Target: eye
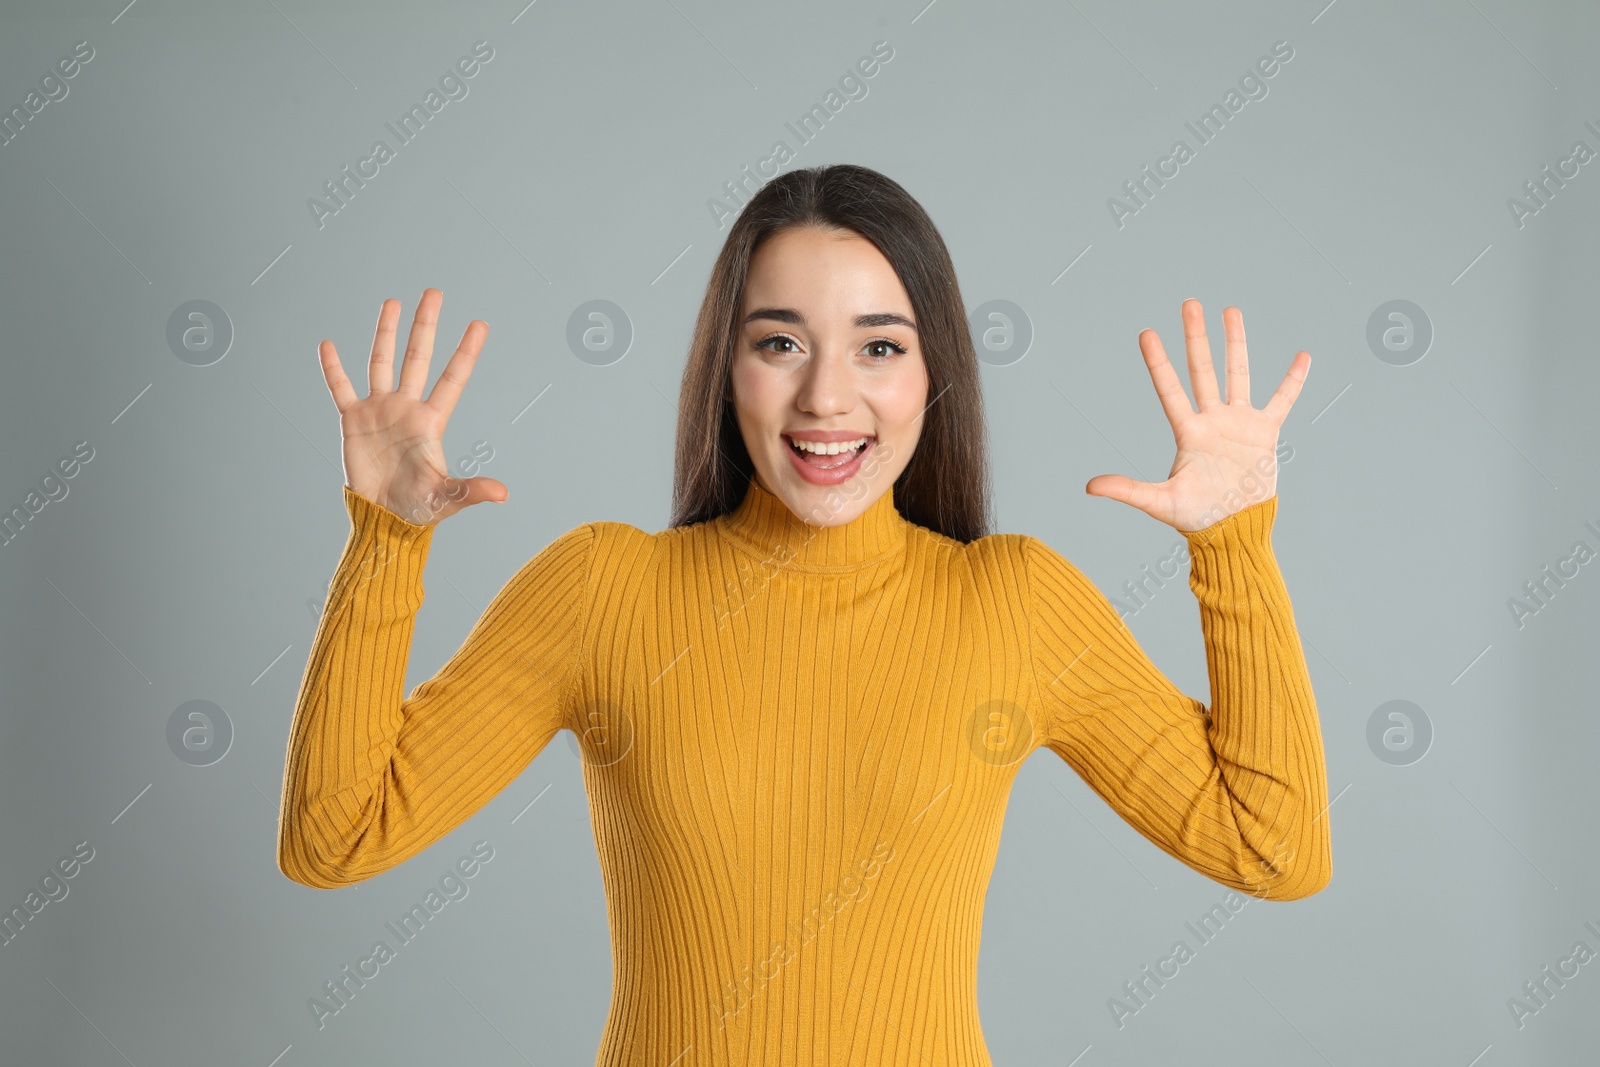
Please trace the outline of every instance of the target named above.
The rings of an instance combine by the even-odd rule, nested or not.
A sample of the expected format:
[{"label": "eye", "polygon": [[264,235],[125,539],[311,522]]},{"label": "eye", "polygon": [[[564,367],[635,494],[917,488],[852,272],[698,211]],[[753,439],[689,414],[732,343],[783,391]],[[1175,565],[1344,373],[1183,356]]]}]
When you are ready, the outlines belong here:
[{"label": "eye", "polygon": [[[903,355],[908,351],[905,347],[892,340],[885,338],[879,338],[868,342],[865,348],[870,349],[875,346],[882,345],[894,350],[894,352]],[[873,362],[887,362],[894,357],[886,354],[880,357],[873,357]]]},{"label": "eye", "polygon": [[778,354],[790,354],[786,352],[779,352],[778,348],[773,347],[775,343],[782,342],[798,346],[794,340],[786,335],[780,334],[773,334],[755,343],[754,347],[758,349],[766,348]]}]

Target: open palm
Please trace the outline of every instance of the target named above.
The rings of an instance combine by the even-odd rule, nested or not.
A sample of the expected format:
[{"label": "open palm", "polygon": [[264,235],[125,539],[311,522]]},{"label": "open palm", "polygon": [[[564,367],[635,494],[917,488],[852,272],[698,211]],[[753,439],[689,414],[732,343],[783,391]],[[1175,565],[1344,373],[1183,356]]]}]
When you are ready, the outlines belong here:
[{"label": "open palm", "polygon": [[1153,328],[1139,334],[1139,344],[1161,404],[1173,428],[1177,454],[1167,480],[1157,483],[1138,481],[1116,473],[1096,476],[1085,485],[1087,493],[1122,501],[1185,533],[1200,530],[1251,504],[1267,499],[1276,491],[1278,432],[1305,380],[1311,357],[1303,350],[1297,353],[1286,375],[1264,408],[1257,410],[1251,404],[1246,346],[1241,312],[1235,306],[1223,309],[1226,356],[1226,399],[1220,399],[1200,302],[1189,298],[1182,306],[1187,361],[1198,413],[1193,407]]},{"label": "open palm", "polygon": [[392,374],[400,301],[385,299],[378,320],[368,370],[369,396],[360,399],[345,374],[333,342],[322,340],[318,353],[326,382],[340,416],[346,484],[359,495],[418,525],[432,525],[472,504],[487,500],[504,501],[509,495],[503,483],[487,477],[451,478],[442,448],[443,432],[487,335],[488,325],[473,319],[426,400],[422,396],[428,374],[442,292],[432,287],[424,291],[416,310],[397,389]]}]

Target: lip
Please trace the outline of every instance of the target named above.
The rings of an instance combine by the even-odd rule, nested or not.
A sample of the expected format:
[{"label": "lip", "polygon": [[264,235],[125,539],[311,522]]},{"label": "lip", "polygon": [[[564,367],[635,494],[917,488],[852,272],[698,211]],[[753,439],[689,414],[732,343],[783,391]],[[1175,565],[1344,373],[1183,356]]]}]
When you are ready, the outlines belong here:
[{"label": "lip", "polygon": [[[866,456],[873,452],[876,445],[876,436],[846,431],[801,431],[792,435],[786,434],[781,436],[795,436],[805,440],[820,441],[852,440],[861,437],[868,438],[867,443],[855,457],[846,463],[832,469],[818,469],[799,457],[795,449],[785,442],[784,449],[793,467],[802,479],[812,484],[828,486],[837,485],[849,480],[859,471]],[[826,434],[829,436],[813,436],[817,434]]]},{"label": "lip", "polygon": [[781,436],[816,442],[827,443],[852,440],[863,437],[872,438],[876,436],[869,433],[849,430],[799,430],[782,433]]}]

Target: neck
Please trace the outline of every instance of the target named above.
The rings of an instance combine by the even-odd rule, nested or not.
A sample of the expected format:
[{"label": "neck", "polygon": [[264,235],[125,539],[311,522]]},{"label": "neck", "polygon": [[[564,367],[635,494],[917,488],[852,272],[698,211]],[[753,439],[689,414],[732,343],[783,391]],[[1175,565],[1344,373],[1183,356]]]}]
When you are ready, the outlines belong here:
[{"label": "neck", "polygon": [[852,570],[882,561],[904,551],[910,524],[895,508],[892,484],[859,515],[845,523],[828,526],[815,525],[794,514],[785,502],[753,477],[738,508],[718,519],[721,531],[748,551],[762,557],[769,567],[825,572]]}]

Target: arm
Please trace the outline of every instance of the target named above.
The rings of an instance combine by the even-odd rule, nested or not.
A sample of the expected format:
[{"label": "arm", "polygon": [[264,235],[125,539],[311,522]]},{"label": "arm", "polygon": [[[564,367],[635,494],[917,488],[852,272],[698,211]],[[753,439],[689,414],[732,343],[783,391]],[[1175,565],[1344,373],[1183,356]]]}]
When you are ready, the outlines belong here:
[{"label": "arm", "polygon": [[1276,494],[1203,529],[1185,533],[1191,555],[1190,585],[1199,602],[1212,699],[1210,709],[1178,690],[1149,660],[1107,599],[1076,567],[1038,539],[1026,539],[1036,679],[1044,700],[1044,742],[1123,818],[1162,850],[1222,884],[1272,900],[1298,899],[1317,892],[1330,881],[1331,859],[1325,761],[1316,707],[1286,590],[1270,544]]},{"label": "arm", "polygon": [[287,877],[306,886],[330,888],[362,881],[401,863],[454,829],[513,781],[571,718],[570,697],[578,672],[594,531],[587,523],[560,536],[522,567],[490,603],[448,664],[404,699],[402,694],[415,617],[423,598],[422,575],[434,527],[413,524],[344,487],[351,528],[303,675],[288,744],[278,834],[278,867]]}]

